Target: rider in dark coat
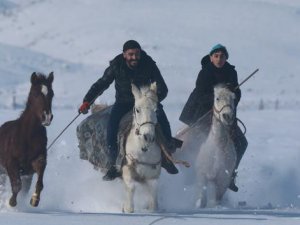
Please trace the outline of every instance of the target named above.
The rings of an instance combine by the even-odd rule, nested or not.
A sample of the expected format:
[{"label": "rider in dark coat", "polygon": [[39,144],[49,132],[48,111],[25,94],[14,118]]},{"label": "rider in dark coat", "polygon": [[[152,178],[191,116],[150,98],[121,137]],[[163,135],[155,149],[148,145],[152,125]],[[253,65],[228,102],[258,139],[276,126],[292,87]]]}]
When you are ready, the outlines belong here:
[{"label": "rider in dark coat", "polygon": [[[134,104],[134,97],[131,91],[131,83],[135,84],[138,87],[148,85],[153,82],[156,82],[158,99],[161,102],[167,95],[168,89],[154,60],[142,50],[138,42],[130,40],[123,45],[123,53],[118,55],[110,62],[110,66],[105,70],[104,75],[93,84],[83,99],[83,103],[78,111],[82,113],[87,113],[89,107],[93,102],[97,96],[101,95],[110,85],[115,80],[116,100],[112,108],[107,130],[107,142],[110,152],[110,167],[107,173],[103,178],[105,180],[112,180],[120,175],[115,166],[116,160],[118,153],[117,136],[119,124],[123,116],[133,108]],[[169,143],[168,149],[172,148],[173,149],[180,146],[174,146],[174,139],[172,138],[170,125],[163,108],[162,104],[158,102],[157,118],[165,137]],[[169,173],[173,174],[178,173],[177,168],[169,161],[163,157],[162,161],[162,165]]]},{"label": "rider in dark coat", "polygon": [[[196,86],[192,92],[187,102],[184,107],[179,119],[183,122],[190,126],[194,124],[197,120],[201,118],[212,109],[214,101],[214,86],[220,83],[225,83],[229,85],[235,93],[236,97],[235,105],[237,106],[240,100],[241,96],[241,91],[239,88],[235,89],[238,85],[237,73],[234,66],[228,63],[227,60],[229,55],[225,46],[218,44],[212,48],[209,55],[204,56],[201,61],[202,68],[197,77]],[[246,149],[248,144],[246,139],[236,122],[233,129],[233,137],[237,153],[237,157],[236,170]],[[238,191],[238,187],[235,185],[234,180],[236,174],[235,172],[232,181],[229,188],[234,191]]]}]

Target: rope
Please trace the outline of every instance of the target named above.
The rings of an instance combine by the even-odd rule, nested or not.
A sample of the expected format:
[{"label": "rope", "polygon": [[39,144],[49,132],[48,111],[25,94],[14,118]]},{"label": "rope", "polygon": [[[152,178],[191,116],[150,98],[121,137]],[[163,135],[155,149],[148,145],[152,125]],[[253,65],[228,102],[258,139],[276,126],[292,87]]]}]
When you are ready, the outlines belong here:
[{"label": "rope", "polygon": [[186,162],[188,161],[174,159],[168,152],[165,147],[162,143],[159,143],[161,149],[164,154],[167,158],[169,160],[173,163],[176,164],[181,164],[185,166],[187,168],[189,168],[191,166],[190,163]]},{"label": "rope", "polygon": [[247,130],[245,125],[240,119],[236,118],[239,123],[243,126],[244,130],[243,134],[245,135]]},{"label": "rope", "polygon": [[[78,113],[71,121],[59,134],[52,142],[47,148],[47,151],[49,151],[49,150],[52,146],[57,140],[65,131],[81,114],[81,112],[78,112]],[[94,102],[99,96],[100,95],[96,95],[92,100],[89,105],[90,107]]]},{"label": "rope", "polygon": [[72,120],[60,133],[52,142],[48,147],[47,150],[48,152],[49,150],[52,146],[57,140],[64,132],[75,120],[79,117],[81,113],[77,113],[79,114],[73,119]]},{"label": "rope", "polygon": [[162,152],[166,157],[167,159],[175,164],[181,164],[188,168],[190,165],[187,161],[179,160],[174,159],[171,155],[167,150],[165,146],[166,146],[166,140],[163,133],[162,134],[162,130],[159,124],[158,125],[156,128],[156,131],[157,143],[162,151]]}]

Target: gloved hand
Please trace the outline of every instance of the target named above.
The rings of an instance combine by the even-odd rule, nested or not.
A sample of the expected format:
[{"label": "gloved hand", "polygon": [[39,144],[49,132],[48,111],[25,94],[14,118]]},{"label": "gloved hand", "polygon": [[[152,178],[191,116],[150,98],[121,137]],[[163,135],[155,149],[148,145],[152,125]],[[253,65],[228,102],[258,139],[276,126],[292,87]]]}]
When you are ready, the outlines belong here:
[{"label": "gloved hand", "polygon": [[89,102],[83,102],[78,111],[80,113],[84,114],[88,113],[88,111],[90,107],[90,106]]}]

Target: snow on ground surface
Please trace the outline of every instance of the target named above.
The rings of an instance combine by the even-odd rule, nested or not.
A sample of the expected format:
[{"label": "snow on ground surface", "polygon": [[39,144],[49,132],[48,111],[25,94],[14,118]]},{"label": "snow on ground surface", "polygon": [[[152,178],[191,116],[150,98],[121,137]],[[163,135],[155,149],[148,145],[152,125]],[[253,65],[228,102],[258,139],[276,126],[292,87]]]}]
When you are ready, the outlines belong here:
[{"label": "snow on ground surface", "polygon": [[[17,208],[13,209],[7,206],[10,191],[8,182],[0,204],[0,224],[133,224],[233,224],[299,224],[300,216],[300,171],[299,167],[300,149],[299,131],[300,89],[300,66],[299,62],[300,54],[300,2],[295,0],[230,0],[226,1],[218,0],[207,1],[197,0],[149,0],[65,0],[61,1],[45,0],[0,0],[0,123],[17,118],[24,106],[28,93],[30,74],[35,71],[47,73],[54,71],[55,76],[54,85],[55,97],[53,103],[54,120],[48,131],[48,139],[50,143],[77,113],[77,109],[91,84],[101,76],[108,63],[115,55],[120,53],[124,42],[129,39],[136,39],[157,63],[169,87],[169,95],[163,103],[174,133],[184,125],[177,120],[182,108],[194,86],[200,67],[200,61],[213,45],[219,42],[227,46],[229,53],[229,62],[236,65],[240,82],[256,68],[261,69],[255,76],[242,86],[242,100],[239,106],[238,116],[247,126],[247,135],[249,146],[240,166],[237,183],[240,188],[238,193],[228,192],[221,207],[209,210],[195,210],[194,205],[196,191],[194,185],[186,185],[182,173],[176,176],[170,176],[163,171],[159,186],[159,198],[160,212],[156,214],[149,214],[143,209],[142,192],[137,199],[138,214],[130,215],[120,215],[124,191],[121,181],[101,182],[102,174],[94,169],[88,162],[80,160],[75,132],[76,127],[86,116],[81,116],[63,135],[53,147],[49,153],[45,179],[45,188],[42,193],[40,205],[36,210],[29,206],[29,196],[19,200]],[[97,102],[114,103],[114,90],[110,88]],[[186,170],[180,167],[180,171]]]}]

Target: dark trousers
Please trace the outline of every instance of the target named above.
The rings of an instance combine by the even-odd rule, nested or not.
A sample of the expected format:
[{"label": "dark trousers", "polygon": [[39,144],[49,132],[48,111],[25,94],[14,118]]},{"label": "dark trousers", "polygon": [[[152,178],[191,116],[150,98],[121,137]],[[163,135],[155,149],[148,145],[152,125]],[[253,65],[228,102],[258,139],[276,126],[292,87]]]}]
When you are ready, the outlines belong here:
[{"label": "dark trousers", "polygon": [[235,169],[237,169],[244,154],[248,145],[248,142],[245,136],[237,124],[236,124],[234,129],[233,136],[233,140],[236,150],[237,156],[237,160],[236,164]]},{"label": "dark trousers", "polygon": [[109,150],[110,163],[114,166],[118,153],[118,149],[117,138],[119,125],[121,120],[123,116],[127,113],[133,108],[133,104],[123,103],[115,103],[112,108],[107,128],[107,142]]},{"label": "dark trousers", "polygon": [[[127,113],[133,108],[133,104],[123,103],[117,103],[117,102],[113,105],[108,123],[107,132],[107,142],[110,153],[110,161],[112,165],[114,165],[118,154],[118,147],[117,138],[119,125],[121,120],[123,116]],[[158,123],[159,123],[167,141],[170,141],[172,137],[170,125],[166,115],[163,109],[163,106],[159,103],[158,102],[157,113],[157,117]]]},{"label": "dark trousers", "polygon": [[172,138],[171,130],[170,125],[170,124],[166,115],[163,109],[162,103],[161,105],[159,102],[157,109],[157,118],[158,122],[160,125],[163,133],[168,142],[170,142]]}]

